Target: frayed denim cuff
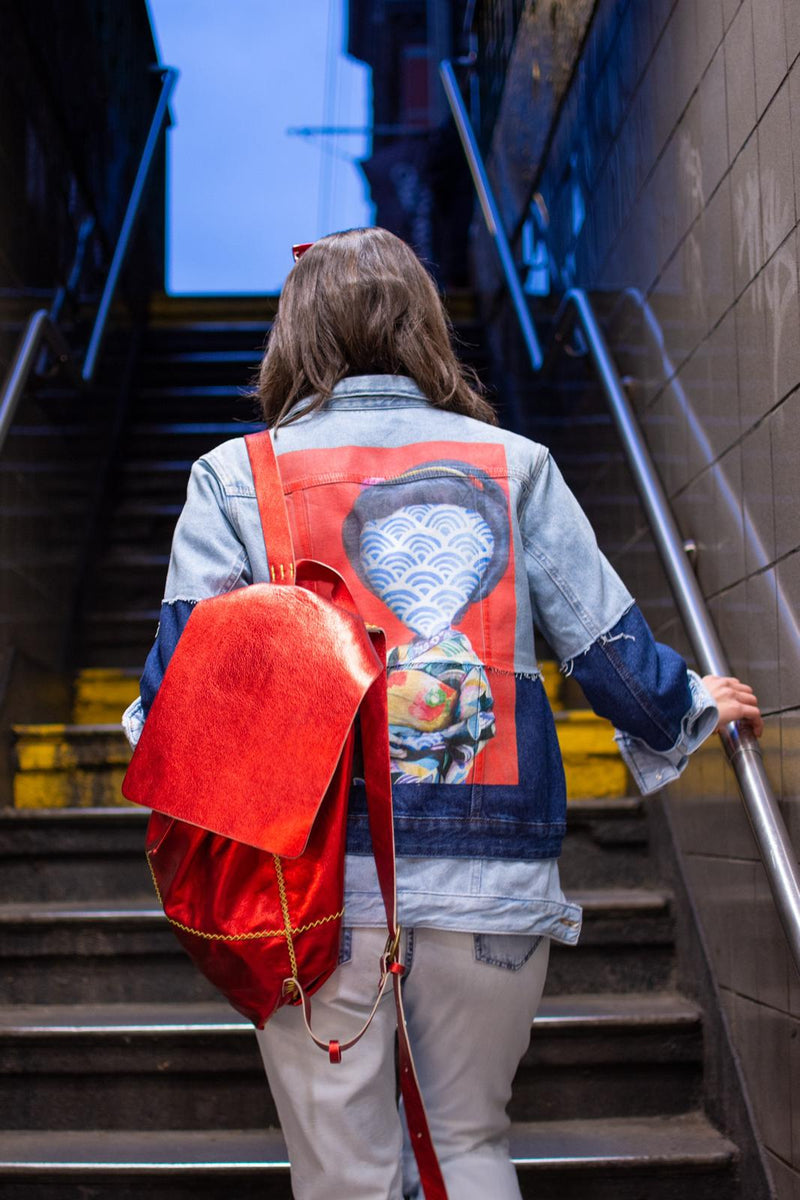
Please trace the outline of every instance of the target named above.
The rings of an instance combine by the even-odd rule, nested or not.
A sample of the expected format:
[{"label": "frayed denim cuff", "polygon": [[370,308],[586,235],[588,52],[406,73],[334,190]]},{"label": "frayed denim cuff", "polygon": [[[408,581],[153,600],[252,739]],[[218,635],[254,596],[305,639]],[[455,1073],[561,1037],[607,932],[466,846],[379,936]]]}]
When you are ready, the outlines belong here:
[{"label": "frayed denim cuff", "polygon": [[689,683],[692,700],[691,706],[682,719],[680,734],[673,746],[664,751],[655,751],[642,740],[616,729],[614,736],[622,756],[642,794],[649,794],[663,787],[677,778],[687,766],[689,757],[708,737],[714,730],[718,721],[718,708],[713,698],[697,673],[688,668]]},{"label": "frayed denim cuff", "polygon": [[135,748],[143,728],[145,719],[141,698],[139,695],[126,709],[121,716],[121,724],[131,748]]}]

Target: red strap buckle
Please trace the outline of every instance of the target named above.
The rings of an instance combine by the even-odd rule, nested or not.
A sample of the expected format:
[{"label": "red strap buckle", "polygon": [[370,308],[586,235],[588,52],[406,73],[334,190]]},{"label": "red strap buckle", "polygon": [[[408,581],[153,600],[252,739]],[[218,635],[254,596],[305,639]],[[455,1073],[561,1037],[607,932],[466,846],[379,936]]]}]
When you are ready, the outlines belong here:
[{"label": "red strap buckle", "polygon": [[337,1040],[331,1040],[328,1045],[329,1059],[331,1063],[340,1063],[342,1060],[342,1054],[339,1041]]}]

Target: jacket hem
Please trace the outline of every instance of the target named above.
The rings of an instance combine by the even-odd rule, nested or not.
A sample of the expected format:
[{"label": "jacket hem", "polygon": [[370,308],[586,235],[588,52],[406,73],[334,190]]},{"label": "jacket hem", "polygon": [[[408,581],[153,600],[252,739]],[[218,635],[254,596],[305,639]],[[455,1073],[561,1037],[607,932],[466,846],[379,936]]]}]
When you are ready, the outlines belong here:
[{"label": "jacket hem", "polygon": [[[496,933],[541,934],[570,946],[578,942],[582,926],[582,907],[575,904],[558,902],[532,896],[525,899],[454,894],[445,897],[398,888],[398,922],[407,928],[428,927],[475,933]],[[347,927],[384,926],[386,918],[380,893],[346,890],[345,895],[343,925]]]}]

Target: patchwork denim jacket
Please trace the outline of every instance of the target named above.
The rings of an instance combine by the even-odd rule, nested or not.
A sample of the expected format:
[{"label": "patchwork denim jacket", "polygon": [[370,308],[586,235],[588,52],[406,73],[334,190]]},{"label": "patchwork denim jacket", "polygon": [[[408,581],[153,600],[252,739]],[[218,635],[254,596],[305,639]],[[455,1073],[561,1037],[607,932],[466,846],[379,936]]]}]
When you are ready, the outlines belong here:
[{"label": "patchwork denim jacket", "polygon": [[[440,410],[405,376],[379,375],[344,378],[322,410],[279,430],[274,436],[297,556],[327,561],[345,577],[365,619],[387,631],[390,734],[401,921],[473,930],[546,933],[563,940],[576,941],[582,913],[561,892],[556,864],[566,828],[566,784],[554,724],[537,660],[534,629],[538,628],[566,672],[576,676],[594,710],[612,722],[619,748],[643,794],[677,778],[691,753],[715,727],[718,711],[708,691],[675,651],[655,641],[636,603],[599,548],[589,523],[545,446],[466,417]],[[197,600],[270,578],[246,444],[235,437],[195,461],[174,537],[159,625],[141,680],[141,696],[122,715],[129,741],[134,744],[184,625]],[[351,796],[346,877],[346,923],[382,924],[361,780],[355,779]],[[287,688],[304,686],[301,661]]]}]

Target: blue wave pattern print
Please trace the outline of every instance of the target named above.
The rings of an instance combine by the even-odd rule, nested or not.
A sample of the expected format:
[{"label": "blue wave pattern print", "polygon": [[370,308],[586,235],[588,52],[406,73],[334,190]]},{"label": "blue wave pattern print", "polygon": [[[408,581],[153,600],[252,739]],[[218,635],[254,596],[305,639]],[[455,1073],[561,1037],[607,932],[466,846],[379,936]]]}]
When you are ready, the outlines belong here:
[{"label": "blue wave pattern print", "polygon": [[479,513],[454,505],[421,503],[406,506],[385,517],[367,521],[361,531],[360,544],[361,567],[368,586],[402,622],[419,636],[429,638],[449,627],[455,616],[476,594],[494,552],[495,540],[488,525]]}]

